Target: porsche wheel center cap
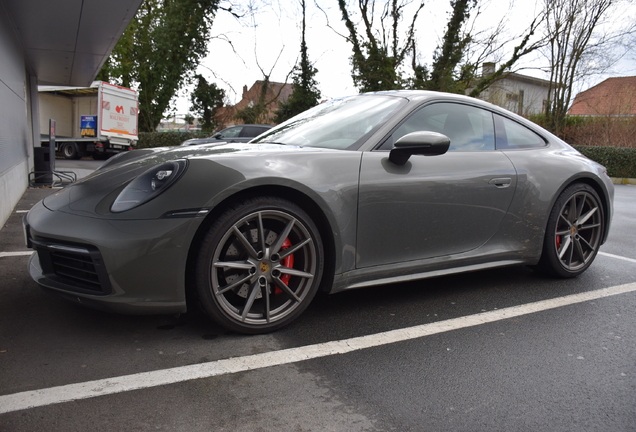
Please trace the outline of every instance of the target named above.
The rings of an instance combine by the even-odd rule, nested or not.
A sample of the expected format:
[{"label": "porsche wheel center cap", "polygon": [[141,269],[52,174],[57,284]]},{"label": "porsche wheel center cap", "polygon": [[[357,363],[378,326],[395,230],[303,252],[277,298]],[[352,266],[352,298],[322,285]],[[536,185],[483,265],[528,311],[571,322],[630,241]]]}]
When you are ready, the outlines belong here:
[{"label": "porsche wheel center cap", "polygon": [[270,269],[270,266],[265,262],[261,262],[260,265],[260,272],[263,274],[267,273]]}]

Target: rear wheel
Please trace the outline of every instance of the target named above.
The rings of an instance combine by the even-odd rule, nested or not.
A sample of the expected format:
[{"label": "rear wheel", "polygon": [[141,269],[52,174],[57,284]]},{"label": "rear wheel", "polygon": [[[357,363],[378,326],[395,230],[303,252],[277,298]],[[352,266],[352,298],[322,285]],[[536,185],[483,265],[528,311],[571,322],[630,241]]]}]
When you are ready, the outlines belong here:
[{"label": "rear wheel", "polygon": [[251,334],[269,332],[285,326],[298,317],[306,308],[316,293],[322,275],[323,263],[323,252],[321,239],[315,224],[303,210],[291,202],[275,197],[261,197],[243,201],[229,207],[213,224],[203,239],[196,265],[196,292],[204,311],[214,320],[225,327],[237,332]]},{"label": "rear wheel", "polygon": [[539,268],[553,275],[563,277],[574,277],[584,272],[592,263],[598,252],[604,230],[605,221],[600,199],[595,190],[589,185],[578,183],[567,187],[558,198],[553,208],[548,221],[541,260],[539,264]]},{"label": "rear wheel", "polygon": [[79,159],[79,153],[77,147],[75,143],[66,143],[62,145],[62,147],[61,152],[64,158],[67,159],[72,160]]}]

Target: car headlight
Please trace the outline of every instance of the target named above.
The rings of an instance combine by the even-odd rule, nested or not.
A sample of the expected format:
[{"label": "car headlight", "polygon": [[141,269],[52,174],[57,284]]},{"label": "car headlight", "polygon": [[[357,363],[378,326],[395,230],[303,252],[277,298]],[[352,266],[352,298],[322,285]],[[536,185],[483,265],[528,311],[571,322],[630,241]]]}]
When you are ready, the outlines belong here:
[{"label": "car headlight", "polygon": [[162,193],[178,180],[185,171],[187,166],[187,160],[177,160],[168,162],[152,167],[136,178],[125,187],[117,197],[111,207],[111,211],[116,213],[129,210],[149,201]]}]

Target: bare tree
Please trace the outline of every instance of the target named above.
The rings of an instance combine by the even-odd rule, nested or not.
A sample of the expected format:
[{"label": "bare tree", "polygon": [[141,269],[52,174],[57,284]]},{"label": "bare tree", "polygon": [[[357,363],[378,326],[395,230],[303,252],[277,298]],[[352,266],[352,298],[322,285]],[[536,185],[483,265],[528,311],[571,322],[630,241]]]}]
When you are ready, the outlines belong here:
[{"label": "bare tree", "polygon": [[[424,1],[392,0],[356,0],[357,11],[344,0],[337,0],[348,32],[345,38],[351,43],[353,52],[351,59],[354,84],[362,91],[373,91],[404,88],[423,89],[461,93],[471,90],[471,96],[477,96],[495,81],[511,71],[511,67],[523,57],[542,46],[541,39],[535,34],[545,18],[543,14],[536,15],[525,32],[506,38],[507,19],[505,15],[493,29],[476,30],[476,22],[483,18],[482,7],[489,2],[482,0],[450,0],[450,13],[445,32],[433,56],[433,62],[429,65],[419,63],[420,52],[416,35],[416,22],[424,6]],[[479,77],[476,72],[484,61],[492,62],[493,56],[498,56],[500,65],[492,75]],[[412,74],[404,73],[409,56]],[[408,8],[412,15],[410,23],[404,23]],[[359,16],[359,22],[354,22],[354,15]]]},{"label": "bare tree", "polygon": [[415,33],[415,26],[418,16],[424,5],[424,1],[420,2],[415,9],[410,24],[405,33],[401,36],[399,27],[404,15],[404,9],[412,2],[400,0],[389,0],[380,5],[376,11],[376,0],[356,0],[362,25],[360,33],[344,0],[338,0],[339,7],[342,14],[342,18],[349,33],[346,38],[352,45],[353,53],[351,59],[353,71],[352,76],[355,85],[362,91],[373,91],[397,89],[402,88],[405,82],[399,71],[414,45]]},{"label": "bare tree", "polygon": [[550,98],[546,113],[547,125],[557,134],[561,132],[572,99],[574,85],[586,76],[606,71],[621,56],[617,51],[622,39],[629,34],[633,34],[636,25],[632,22],[623,27],[611,26],[613,30],[607,30],[606,21],[609,15],[622,0],[544,0],[546,15],[546,55],[549,63],[550,83]]},{"label": "bare tree", "polygon": [[279,105],[274,121],[278,123],[282,122],[300,113],[317,105],[320,97],[320,92],[317,87],[318,84],[314,77],[318,71],[310,61],[306,41],[306,0],[300,0],[300,5],[302,14],[301,31],[300,58],[294,70],[292,78],[293,82],[293,90],[288,99]]},{"label": "bare tree", "polygon": [[[515,7],[515,0],[509,0],[508,8],[497,21],[493,21],[494,13],[500,12],[502,4],[485,0],[477,3],[476,7],[470,21],[463,31],[470,36],[470,43],[466,45],[462,68],[464,81],[459,83],[459,89],[464,88],[471,97],[478,97],[494,83],[510,74],[528,68],[519,66],[519,61],[545,45],[545,39],[540,31],[545,21],[545,13],[541,11],[528,16],[530,23],[525,27],[521,28],[517,27],[512,28],[510,24]],[[491,63],[499,66],[490,73],[477,75],[485,63]],[[494,22],[494,25],[484,28],[484,22]],[[498,9],[493,12],[493,6]]]},{"label": "bare tree", "polygon": [[260,83],[260,87],[258,97],[255,101],[251,101],[250,105],[238,110],[234,118],[242,120],[245,123],[271,123],[275,115],[275,107],[279,101],[283,90],[287,84],[292,73],[293,69],[288,72],[282,85],[273,85],[270,78],[282,54],[284,47],[283,47],[270,70],[267,73],[260,64],[255,49],[256,63],[264,78]]}]

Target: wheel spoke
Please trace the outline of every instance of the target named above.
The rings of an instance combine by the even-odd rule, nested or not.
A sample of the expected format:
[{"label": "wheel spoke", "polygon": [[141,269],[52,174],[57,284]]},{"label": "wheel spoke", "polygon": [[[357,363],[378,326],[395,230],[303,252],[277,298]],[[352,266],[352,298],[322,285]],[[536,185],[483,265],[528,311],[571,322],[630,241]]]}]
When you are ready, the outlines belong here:
[{"label": "wheel spoke", "polygon": [[286,274],[293,276],[297,276],[308,279],[313,279],[314,275],[313,274],[302,271],[295,269],[282,266],[276,268],[281,272],[281,273]]},{"label": "wheel spoke", "polygon": [[581,237],[579,237],[579,240],[585,244],[589,249],[592,253],[596,250],[595,249],[585,238]]},{"label": "wheel spoke", "polygon": [[285,292],[297,302],[300,302],[300,298],[290,289],[288,285],[283,282],[280,278],[274,278],[274,281],[276,285],[277,286]]},{"label": "wheel spoke", "polygon": [[560,218],[565,222],[567,223],[568,227],[571,227],[572,225],[572,223],[562,214],[560,214]]},{"label": "wheel spoke", "polygon": [[561,248],[558,252],[559,252],[559,258],[562,259],[566,252],[571,242],[571,238],[568,234],[568,236],[566,236],[562,243]]},{"label": "wheel spoke", "polygon": [[271,318],[270,311],[271,307],[270,306],[270,284],[266,284],[266,285],[262,287],[262,296],[265,300],[265,314],[264,312],[266,322],[269,323],[270,321],[270,316]]},{"label": "wheel spoke", "polygon": [[253,305],[255,299],[259,291],[260,285],[256,279],[252,285],[250,291],[249,297],[248,297],[241,315],[241,319],[244,323],[248,314]]},{"label": "wheel spoke", "polygon": [[303,241],[299,243],[296,244],[280,253],[279,254],[280,258],[282,259],[294,253],[312,241],[311,238],[308,238]]},{"label": "wheel spoke", "polygon": [[214,267],[221,268],[228,268],[235,269],[248,270],[254,267],[254,265],[248,262],[240,262],[224,261],[214,262]]},{"label": "wheel spoke", "polygon": [[598,207],[594,207],[584,215],[577,220],[577,225],[584,225],[587,221],[591,217],[598,211]]},{"label": "wheel spoke", "polygon": [[570,268],[572,265],[574,250],[574,246],[571,244],[570,244],[568,256],[567,260],[567,264]]},{"label": "wheel spoke", "polygon": [[258,235],[259,241],[260,251],[264,253],[266,249],[265,236],[265,232],[263,224],[262,216],[262,212],[258,212]]},{"label": "wheel spoke", "polygon": [[257,253],[251,244],[245,237],[241,231],[234,225],[232,229],[235,235],[246,250],[249,256],[255,259],[258,259],[257,254]]},{"label": "wheel spoke", "polygon": [[599,227],[602,225],[599,223],[593,223],[595,224],[585,225],[580,227],[579,230],[580,231],[595,228]]},{"label": "wheel spoke", "polygon": [[277,253],[282,249],[282,245],[294,226],[296,219],[290,218],[287,224],[283,230],[278,236],[275,243],[271,248],[271,253]]},{"label": "wheel spoke", "polygon": [[233,283],[222,288],[219,287],[218,292],[217,290],[216,295],[221,295],[242,285],[250,280],[253,276],[254,275],[247,275],[247,276]]},{"label": "wheel spoke", "polygon": [[570,225],[576,220],[577,210],[576,199],[576,195],[570,199],[568,215],[568,220],[570,224]]},{"label": "wheel spoke", "polygon": [[580,218],[584,208],[586,201],[586,194],[582,194],[578,196],[579,200],[579,201],[576,206],[576,212],[574,222],[578,221]]},{"label": "wheel spoke", "polygon": [[583,250],[581,246],[581,241],[580,243],[579,239],[575,239],[573,243],[576,253],[579,257],[581,263],[584,263],[585,261],[585,255]]}]

